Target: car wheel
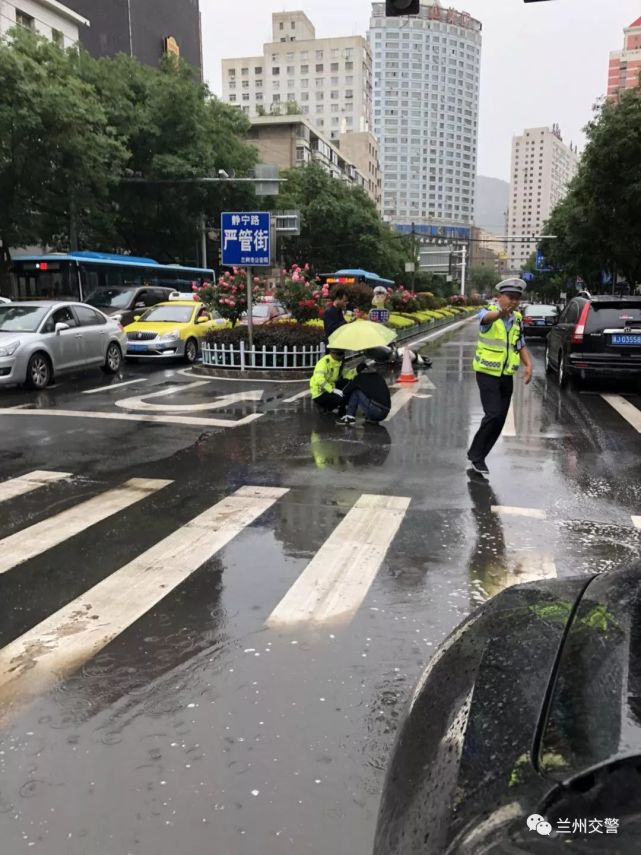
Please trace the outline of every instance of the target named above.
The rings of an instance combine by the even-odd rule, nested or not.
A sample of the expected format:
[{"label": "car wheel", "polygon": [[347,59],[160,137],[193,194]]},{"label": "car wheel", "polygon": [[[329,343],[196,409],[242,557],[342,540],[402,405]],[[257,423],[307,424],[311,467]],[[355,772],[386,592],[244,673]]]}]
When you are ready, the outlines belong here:
[{"label": "car wheel", "polygon": [[193,339],[188,339],[185,345],[184,359],[187,364],[194,364],[197,358],[198,352],[197,342]]},{"label": "car wheel", "polygon": [[549,375],[553,372],[553,368],[551,363],[550,352],[550,346],[546,342],[544,359],[545,371],[546,374]]},{"label": "car wheel", "polygon": [[36,353],[31,356],[28,364],[26,382],[28,387],[37,390],[43,390],[48,386],[52,378],[52,366],[49,357],[42,353]]},{"label": "car wheel", "polygon": [[101,369],[108,374],[117,374],[121,368],[122,360],[122,353],[118,343],[112,342],[109,346],[106,355],[105,362]]},{"label": "car wheel", "polygon": [[561,351],[558,358],[558,384],[560,388],[564,388],[568,386],[570,377],[565,354]]}]

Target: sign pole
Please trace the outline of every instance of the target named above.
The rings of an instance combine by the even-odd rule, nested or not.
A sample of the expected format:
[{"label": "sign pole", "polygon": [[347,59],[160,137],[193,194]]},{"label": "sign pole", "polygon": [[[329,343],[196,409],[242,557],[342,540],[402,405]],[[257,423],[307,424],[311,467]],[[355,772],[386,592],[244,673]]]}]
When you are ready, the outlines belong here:
[{"label": "sign pole", "polygon": [[[247,285],[247,308],[248,330],[248,334],[249,348],[250,352],[253,351],[253,300],[252,277],[252,271],[251,267],[246,267]],[[253,359],[253,353],[252,355],[252,361]]]}]

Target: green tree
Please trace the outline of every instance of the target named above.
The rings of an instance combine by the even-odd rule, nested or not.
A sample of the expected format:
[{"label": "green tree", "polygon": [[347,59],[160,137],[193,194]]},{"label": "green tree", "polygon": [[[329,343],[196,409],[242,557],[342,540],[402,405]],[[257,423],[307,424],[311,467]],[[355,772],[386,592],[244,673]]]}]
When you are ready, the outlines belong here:
[{"label": "green tree", "polygon": [[641,281],[641,192],[641,87],[622,92],[618,101],[603,101],[597,106],[594,119],[586,127],[588,142],[577,174],[566,197],[557,207],[545,227],[545,232],[556,235],[558,239],[543,242],[542,249],[547,259],[564,273],[581,276],[592,288],[599,288],[601,270],[616,271],[632,284]]},{"label": "green tree", "polygon": [[498,281],[497,270],[481,265],[476,265],[470,268],[469,279],[469,284],[479,292],[492,292]]},{"label": "green tree", "polygon": [[38,242],[56,245],[62,243],[77,249],[89,212],[108,204],[110,190],[115,185],[126,158],[126,148],[109,124],[106,112],[95,90],[75,73],[75,52],[65,52],[48,41],[17,29],[0,42],[0,197],[0,278],[7,273],[11,248]]},{"label": "green tree", "polygon": [[123,180],[112,193],[112,215],[109,223],[100,218],[95,224],[94,245],[123,249],[136,254],[150,255],[166,262],[195,261],[200,240],[202,216],[216,223],[223,208],[255,207],[255,195],[250,185],[207,185],[197,179],[216,175],[222,168],[229,174],[245,175],[258,160],[257,149],[243,140],[250,125],[243,113],[211,96],[206,86],[195,82],[189,67],[171,57],[165,58],[159,70],[146,67],[124,55],[94,63],[83,54],[79,59],[79,73],[91,82],[105,105],[111,125],[126,145],[129,155]]},{"label": "green tree", "polygon": [[410,256],[408,239],[393,232],[380,218],[374,202],[362,188],[351,187],[327,174],[318,164],[312,163],[302,168],[289,170],[285,175],[287,182],[273,204],[274,209],[299,209],[301,213],[301,236],[281,240],[282,259],[287,266],[297,262],[309,262],[317,271],[330,272],[341,268],[360,267],[377,273],[384,278],[397,279],[404,276],[404,265]]}]

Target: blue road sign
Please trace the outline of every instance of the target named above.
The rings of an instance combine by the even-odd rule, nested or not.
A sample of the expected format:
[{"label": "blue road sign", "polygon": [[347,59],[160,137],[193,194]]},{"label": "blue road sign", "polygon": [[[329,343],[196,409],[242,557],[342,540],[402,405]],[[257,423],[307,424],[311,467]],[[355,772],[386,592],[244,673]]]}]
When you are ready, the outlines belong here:
[{"label": "blue road sign", "polygon": [[271,214],[267,212],[229,212],[221,214],[222,265],[227,266],[271,266]]}]

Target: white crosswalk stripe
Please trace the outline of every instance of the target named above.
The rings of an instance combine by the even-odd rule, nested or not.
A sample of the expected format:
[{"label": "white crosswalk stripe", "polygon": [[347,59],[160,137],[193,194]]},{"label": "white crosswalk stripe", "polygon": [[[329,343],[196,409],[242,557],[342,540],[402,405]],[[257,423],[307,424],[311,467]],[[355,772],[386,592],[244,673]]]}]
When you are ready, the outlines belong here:
[{"label": "white crosswalk stripe", "polygon": [[284,488],[254,487],[246,486],[221,501],[168,536],[4,648],[0,653],[0,722],[18,705],[23,704],[58,683],[92,657],[152,608],[289,491]]},{"label": "white crosswalk stripe", "polygon": [[157,479],[140,479],[134,478],[126,482],[121,486],[101,494],[0,540],[0,574],[5,573],[16,566],[37,556],[94,525],[138,502],[172,483],[172,481]]},{"label": "white crosswalk stripe", "polygon": [[641,529],[641,516],[632,516],[632,520],[633,524],[637,529]]},{"label": "white crosswalk stripe", "polygon": [[363,601],[403,520],[411,499],[404,497],[363,495],[331,535],[267,620],[269,626],[281,626],[310,621],[319,624],[348,617],[354,614]]},{"label": "white crosswalk stripe", "polygon": [[0,502],[15,498],[19,496],[27,494],[45,485],[57,482],[71,477],[71,473],[40,470],[34,470],[34,471],[7,481],[0,483]]},{"label": "white crosswalk stripe", "polygon": [[603,394],[601,397],[614,409],[636,430],[641,434],[641,411],[628,400],[624,397],[620,395],[608,394]]}]

